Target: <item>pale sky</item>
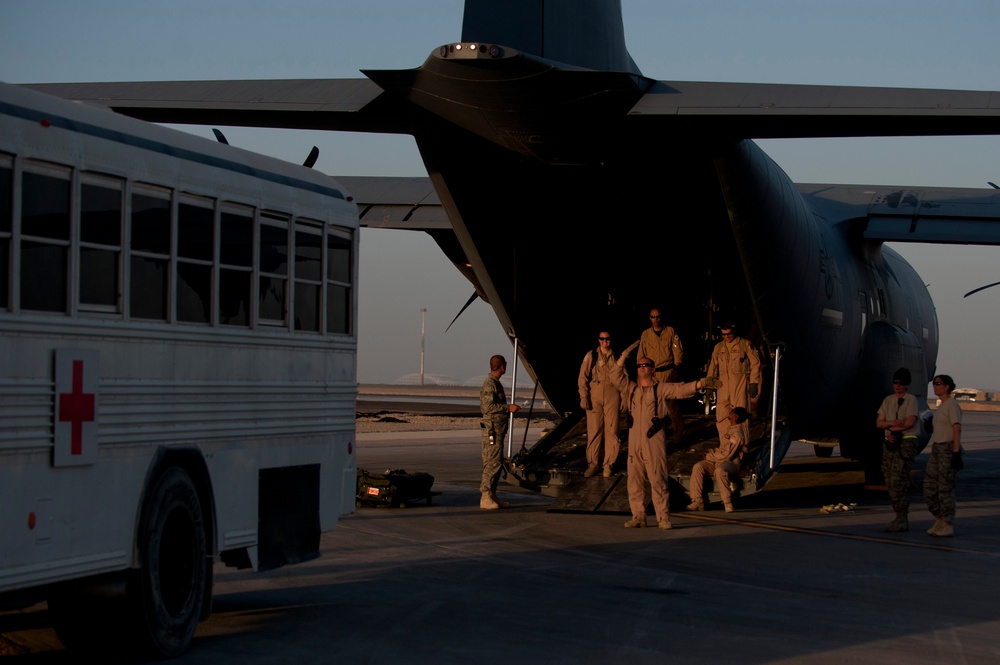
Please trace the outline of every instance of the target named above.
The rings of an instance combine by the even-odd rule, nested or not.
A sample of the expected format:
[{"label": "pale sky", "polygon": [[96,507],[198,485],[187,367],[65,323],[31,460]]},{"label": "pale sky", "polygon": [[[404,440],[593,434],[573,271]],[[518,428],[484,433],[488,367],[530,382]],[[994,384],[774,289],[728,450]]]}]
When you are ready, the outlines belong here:
[{"label": "pale sky", "polygon": [[[399,69],[419,66],[436,46],[460,39],[463,0],[223,0],[173,0],[169,3],[134,0],[0,0],[0,80],[9,82],[301,78],[354,78],[360,69]],[[994,0],[951,0],[623,0],[626,39],[632,56],[645,75],[660,79],[1000,90],[1000,8]],[[426,308],[425,372],[464,380],[484,374],[491,353],[510,353],[510,346],[489,306],[477,301],[447,333],[443,331],[473,290],[425,234],[367,229],[361,235],[358,381],[387,382],[419,370],[421,308]],[[761,146],[798,182],[927,186],[986,187],[986,181],[1000,182],[1000,137],[909,139],[843,139],[760,141]],[[963,300],[964,292],[1000,279],[999,248],[894,245],[927,282],[938,311],[941,333],[938,372],[951,374],[959,385],[1000,389],[1000,347],[991,337],[1000,319],[1000,286]],[[419,156],[410,137],[223,128],[231,144],[300,163],[314,144],[321,150],[316,168],[331,175],[425,175]],[[185,128],[210,139],[210,128]]]}]

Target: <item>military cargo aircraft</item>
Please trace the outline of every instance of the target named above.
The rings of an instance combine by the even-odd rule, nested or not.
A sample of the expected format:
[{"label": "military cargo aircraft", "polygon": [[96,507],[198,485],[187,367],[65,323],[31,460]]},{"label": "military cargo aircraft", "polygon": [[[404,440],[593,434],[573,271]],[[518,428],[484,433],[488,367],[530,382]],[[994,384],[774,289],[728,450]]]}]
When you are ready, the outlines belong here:
[{"label": "military cargo aircraft", "polygon": [[[159,122],[401,133],[414,136],[429,178],[339,178],[356,195],[368,225],[427,230],[517,341],[523,361],[549,402],[562,413],[577,406],[575,379],[581,354],[598,328],[608,329],[620,340],[634,333],[651,306],[666,307],[672,324],[689,339],[685,372],[692,378],[706,362],[719,321],[732,318],[760,349],[773,378],[761,404],[774,401],[784,447],[791,438],[840,442],[843,455],[859,458],[873,448],[872,416],[895,368],[908,366],[922,407],[938,351],[938,327],[933,305],[921,278],[885,241],[998,244],[1000,195],[996,190],[796,184],[752,140],[763,138],[1000,134],[1000,92],[661,81],[644,77],[626,49],[620,2],[599,0],[494,2],[467,0],[461,41],[436,46],[422,65],[409,70],[365,71],[367,79],[66,84],[36,86],[52,94],[98,102],[128,115]],[[629,230],[628,246],[606,246],[590,230],[608,224]],[[566,311],[574,317],[571,329],[563,324]],[[551,454],[551,446],[542,446],[535,457]]]}]

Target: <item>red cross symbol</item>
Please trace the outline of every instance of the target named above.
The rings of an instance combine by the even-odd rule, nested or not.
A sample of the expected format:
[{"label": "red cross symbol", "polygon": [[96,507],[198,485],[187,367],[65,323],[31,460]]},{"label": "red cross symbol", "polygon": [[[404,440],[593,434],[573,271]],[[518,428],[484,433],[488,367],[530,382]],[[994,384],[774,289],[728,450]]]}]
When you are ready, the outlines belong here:
[{"label": "red cross symbol", "polygon": [[95,394],[83,392],[83,383],[84,361],[76,359],[72,361],[72,393],[59,393],[59,408],[58,421],[71,423],[71,455],[78,455],[82,454],[83,423],[95,421]]}]

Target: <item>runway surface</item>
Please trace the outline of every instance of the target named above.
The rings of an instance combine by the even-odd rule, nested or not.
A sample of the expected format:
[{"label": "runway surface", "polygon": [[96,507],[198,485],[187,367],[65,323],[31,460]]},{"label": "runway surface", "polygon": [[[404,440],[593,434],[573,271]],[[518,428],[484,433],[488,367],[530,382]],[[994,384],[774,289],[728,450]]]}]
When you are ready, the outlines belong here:
[{"label": "runway surface", "polygon": [[[796,444],[769,488],[740,502],[737,512],[675,513],[673,530],[623,529],[624,517],[547,513],[551,499],[506,485],[499,493],[514,506],[497,512],[478,509],[479,455],[478,430],[358,435],[358,465],[368,469],[403,468],[435,475],[433,503],[403,508],[360,508],[323,537],[319,560],[258,575],[216,567],[214,616],[200,625],[192,647],[178,663],[783,663],[1000,663],[1000,606],[996,574],[1000,567],[1000,413],[967,413],[965,425],[966,470],[960,475],[954,539],[933,539],[923,532],[933,523],[919,492],[912,493],[910,533],[883,534],[892,512],[884,492],[865,491],[859,465],[839,458],[815,459],[811,446]],[[44,604],[23,611],[0,613],[0,639],[24,652],[8,662],[72,663],[49,626]],[[856,503],[851,512],[824,514],[821,506]],[[919,488],[926,452],[919,457],[913,480]]]}]

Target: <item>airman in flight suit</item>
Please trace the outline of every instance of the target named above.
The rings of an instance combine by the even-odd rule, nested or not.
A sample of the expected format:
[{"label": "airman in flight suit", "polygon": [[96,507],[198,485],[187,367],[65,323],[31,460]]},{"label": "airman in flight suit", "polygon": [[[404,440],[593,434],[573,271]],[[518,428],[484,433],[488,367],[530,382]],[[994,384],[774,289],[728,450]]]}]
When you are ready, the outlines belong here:
[{"label": "airman in flight suit", "polygon": [[704,477],[713,475],[716,488],[719,492],[726,512],[733,512],[732,494],[729,482],[739,475],[742,458],[746,451],[749,434],[747,423],[750,414],[746,409],[736,406],[730,412],[727,419],[729,426],[725,436],[721,438],[720,446],[706,452],[703,460],[695,464],[691,474],[689,491],[692,502],[687,506],[688,510],[704,510]]},{"label": "airman in flight suit", "polygon": [[692,397],[699,388],[717,386],[717,381],[705,379],[687,383],[661,383],[654,380],[654,364],[650,358],[640,357],[637,364],[637,382],[630,381],[623,367],[630,350],[622,353],[610,373],[611,381],[617,385],[630,416],[627,486],[632,519],[625,523],[625,528],[641,528],[646,526],[645,485],[648,479],[651,490],[652,501],[660,529],[671,529],[672,525],[669,519],[667,450],[665,433],[662,426],[668,400]]},{"label": "airman in flight suit", "polygon": [[[588,478],[594,475],[603,464],[603,477],[611,477],[612,469],[620,450],[618,434],[620,403],[620,394],[617,386],[610,381],[609,375],[611,367],[615,365],[615,358],[611,346],[611,334],[603,330],[599,335],[599,347],[587,353],[582,362],[578,378],[578,385],[582,408],[586,411],[588,439],[586,449],[587,469],[583,475]],[[601,452],[602,440],[604,449],[602,458]]]},{"label": "airman in flight suit", "polygon": [[[651,327],[645,330],[640,336],[638,355],[652,359],[655,365],[654,380],[660,383],[670,383],[677,382],[679,378],[679,368],[683,360],[683,346],[679,337],[673,328],[664,324],[661,312],[657,307],[650,310]],[[668,401],[667,411],[670,418],[674,441],[679,441],[684,427],[684,421],[676,400],[672,399]]]},{"label": "airman in flight suit", "polygon": [[761,378],[760,360],[756,350],[747,340],[736,335],[734,326],[727,322],[721,326],[722,340],[714,348],[706,375],[717,378],[722,382],[717,392],[716,411],[717,428],[722,438],[729,427],[728,416],[733,407],[743,407],[752,416],[755,411]]}]

